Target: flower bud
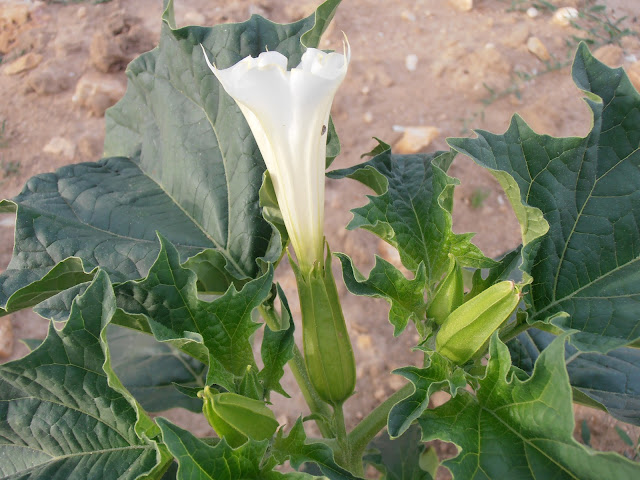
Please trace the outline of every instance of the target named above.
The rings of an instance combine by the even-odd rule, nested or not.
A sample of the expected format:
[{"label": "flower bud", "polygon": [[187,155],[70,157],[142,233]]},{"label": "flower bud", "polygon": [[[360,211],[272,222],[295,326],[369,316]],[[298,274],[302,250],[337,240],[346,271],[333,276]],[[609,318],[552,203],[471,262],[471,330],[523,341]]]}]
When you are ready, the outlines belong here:
[{"label": "flower bud", "polygon": [[520,294],[513,281],[504,281],[495,284],[460,306],[447,317],[436,336],[436,350],[459,365],[466,362],[479,352],[497,328],[510,317],[520,302]]},{"label": "flower bud", "polygon": [[199,392],[198,396],[203,399],[203,413],[212,427],[220,438],[224,438],[231,447],[235,448],[245,443],[248,438],[260,441],[271,438],[276,431],[279,425],[272,411],[261,401],[252,399],[233,393],[216,393],[206,386],[203,391]]},{"label": "flower bud", "polygon": [[434,294],[430,300],[426,311],[427,317],[433,319],[439,326],[443,323],[450,313],[463,304],[464,292],[464,287],[463,283],[462,270],[460,266],[453,255],[449,253],[449,266],[445,277],[439,284]]}]

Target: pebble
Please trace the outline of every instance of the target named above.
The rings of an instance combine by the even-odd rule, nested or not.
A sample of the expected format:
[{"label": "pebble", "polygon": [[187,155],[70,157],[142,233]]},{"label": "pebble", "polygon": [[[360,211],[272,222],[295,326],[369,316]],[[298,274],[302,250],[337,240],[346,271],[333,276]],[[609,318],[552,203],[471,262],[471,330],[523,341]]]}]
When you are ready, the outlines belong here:
[{"label": "pebble", "polygon": [[67,90],[72,86],[72,77],[69,71],[64,69],[60,65],[54,64],[49,64],[30,73],[26,80],[27,84],[37,93],[41,95],[45,95],[57,93]]},{"label": "pebble", "polygon": [[373,114],[369,111],[368,111],[363,114],[363,119],[364,123],[369,124],[371,124],[373,121]]},{"label": "pebble", "polygon": [[551,20],[551,23],[563,27],[567,27],[571,25],[571,21],[577,18],[579,14],[577,9],[570,7],[563,7],[556,10]]},{"label": "pebble", "polygon": [[527,44],[528,50],[542,61],[548,61],[551,57],[546,47],[539,38],[533,36],[528,39]]},{"label": "pebble", "polygon": [[119,76],[90,72],[81,77],[76,85],[75,92],[72,101],[77,104],[86,107],[94,115],[100,117],[104,115],[105,110],[115,104],[125,93],[126,87]]},{"label": "pebble", "polygon": [[82,7],[78,7],[78,9],[76,13],[77,17],[81,19],[85,18],[87,14],[87,10],[85,6],[80,6]]},{"label": "pebble", "polygon": [[409,154],[418,153],[431,144],[432,141],[440,134],[440,130],[438,128],[429,126],[411,126],[409,127],[399,127],[403,130],[403,135],[399,141],[394,145],[393,149],[394,153],[405,154]]},{"label": "pebble", "polygon": [[473,7],[473,0],[449,0],[449,3],[455,8],[460,11],[465,11],[463,12],[470,11]]},{"label": "pebble", "polygon": [[363,351],[369,350],[372,346],[373,342],[371,336],[367,334],[361,334],[363,335],[358,335],[356,341],[358,349],[362,350]]},{"label": "pebble", "polygon": [[12,354],[14,341],[13,329],[10,316],[4,316],[0,318],[0,358],[7,358]]},{"label": "pebble", "polygon": [[21,73],[36,68],[40,64],[43,59],[42,55],[31,52],[26,54],[9,64],[4,68],[4,73],[7,75],[13,75]]},{"label": "pebble", "polygon": [[401,14],[401,18],[404,20],[411,22],[415,22],[416,21],[416,17],[413,13],[406,10],[404,10]]},{"label": "pebble", "polygon": [[42,151],[49,154],[66,158],[70,160],[74,158],[76,149],[75,145],[69,140],[62,137],[53,137],[45,146]]},{"label": "pebble", "polygon": [[29,20],[30,14],[30,7],[27,5],[4,5],[0,7],[0,19],[9,24],[14,24],[12,25],[19,26],[25,24]]},{"label": "pebble", "polygon": [[534,18],[538,16],[539,15],[539,11],[538,9],[534,7],[529,7],[526,12],[527,14],[530,18]]},{"label": "pebble", "polygon": [[418,62],[418,58],[416,54],[410,54],[406,56],[405,61],[405,65],[408,71],[412,72],[416,70]]}]

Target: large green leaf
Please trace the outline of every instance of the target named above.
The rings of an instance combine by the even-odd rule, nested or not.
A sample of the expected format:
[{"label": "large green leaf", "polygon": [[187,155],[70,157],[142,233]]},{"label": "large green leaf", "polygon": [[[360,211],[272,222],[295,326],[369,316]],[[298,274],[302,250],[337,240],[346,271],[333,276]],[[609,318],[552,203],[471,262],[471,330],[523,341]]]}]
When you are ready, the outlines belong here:
[{"label": "large green leaf", "polygon": [[114,294],[107,276],[101,271],[85,293],[74,302],[69,319],[62,331],[57,331],[52,324],[45,342],[24,358],[0,366],[0,459],[0,478],[9,480],[26,479],[56,479],[83,480],[88,478],[113,479],[136,479],[153,470],[158,472],[169,459],[157,450],[155,444],[143,437],[154,434],[154,425],[123,388],[111,371],[108,348],[104,342],[105,329],[116,310]]},{"label": "large green leaf", "polygon": [[585,46],[581,45],[574,61],[573,80],[587,95],[587,102],[593,113],[593,128],[586,138],[555,138],[534,133],[519,116],[514,117],[507,132],[501,136],[478,130],[476,139],[451,139],[450,145],[492,171],[504,187],[522,226],[524,244],[522,270],[534,278],[526,297],[530,322],[551,320],[561,328],[580,330],[570,341],[582,350],[606,351],[632,342],[640,337],[640,168],[640,96],[621,69],[610,69],[593,57]]},{"label": "large green leaf", "polygon": [[448,263],[448,253],[453,253],[463,266],[486,267],[493,265],[470,240],[471,234],[454,234],[451,229],[452,221],[451,216],[454,186],[458,183],[456,179],[448,176],[446,172],[453,159],[453,154],[443,152],[417,155],[392,155],[388,145],[380,143],[373,158],[366,162],[350,168],[329,172],[327,176],[337,179],[347,177],[357,180],[373,189],[378,196],[370,196],[368,205],[351,210],[354,216],[347,229],[363,228],[372,232],[398,249],[403,264],[412,271],[416,272],[422,262],[425,266],[429,287],[439,280]]},{"label": "large green leaf", "polygon": [[[84,163],[32,178],[17,198],[0,203],[0,212],[17,213],[15,251],[9,267],[0,278],[0,314],[35,304],[78,283],[90,281],[90,272],[97,266],[104,268],[115,282],[145,277],[160,249],[154,235],[157,230],[177,246],[183,261],[209,248],[205,256],[194,262],[195,270],[204,261],[220,273],[218,278],[203,274],[201,286],[223,292],[234,279],[246,281],[264,273],[264,262],[275,262],[281,255],[280,235],[261,215],[258,197],[265,166],[239,107],[224,91],[204,61],[200,43],[219,67],[227,67],[247,56],[274,49],[288,56],[291,65],[297,65],[305,48],[300,38],[304,35],[306,45],[315,48],[341,0],[327,0],[312,16],[289,25],[276,24],[256,15],[245,23],[175,29],[171,27],[172,1],[167,4],[159,47],[135,59],[126,70],[130,81],[124,98],[108,112],[104,159],[96,163]],[[332,135],[327,156],[335,156],[339,148],[336,135]],[[64,275],[52,270],[60,262],[65,262]]]},{"label": "large green leaf", "polygon": [[435,477],[420,467],[420,459],[424,452],[424,445],[420,442],[421,437],[420,428],[415,424],[400,438],[392,439],[384,432],[373,440],[368,446],[376,451],[365,456],[364,461],[372,465],[384,474],[383,480],[431,480]]},{"label": "large green leaf", "polygon": [[423,431],[423,440],[439,439],[455,443],[461,450],[459,455],[443,463],[456,478],[468,480],[483,479],[561,479],[600,480],[604,478],[632,479],[640,477],[640,465],[617,454],[596,452],[580,444],[573,438],[574,420],[568,376],[564,364],[564,349],[565,335],[555,340],[539,357],[531,377],[523,381],[513,375],[508,348],[494,334],[490,344],[490,357],[485,377],[479,381],[477,397],[464,390],[442,406],[425,412],[419,421]]},{"label": "large green leaf", "polygon": [[[633,348],[620,348],[604,354],[581,352],[570,345],[566,348],[565,359],[571,385],[576,389],[602,405],[616,418],[640,426],[640,350]],[[535,361],[543,350],[555,339],[555,335],[533,328],[523,333],[508,343],[514,365],[531,374]]]},{"label": "large green leaf", "polygon": [[424,293],[427,279],[424,264],[419,265],[414,279],[409,280],[392,264],[377,256],[374,267],[367,278],[354,266],[351,260],[347,255],[340,253],[335,253],[341,262],[345,284],[349,291],[356,295],[382,298],[390,303],[389,321],[394,327],[394,335],[399,335],[406,327],[410,319],[419,327],[425,319],[426,305],[424,298]]},{"label": "large green leaf", "polygon": [[117,323],[138,329],[136,322],[140,316],[158,341],[172,343],[208,365],[207,384],[216,383],[231,391],[236,391],[235,381],[243,377],[248,367],[256,367],[250,338],[260,325],[252,321],[251,312],[269,296],[273,277],[273,269],[271,265],[263,276],[245,284],[240,292],[232,284],[225,294],[210,302],[199,299],[196,285],[197,279],[194,272],[181,266],[178,251],[167,241],[161,238],[161,250],[157,260],[151,268],[147,277],[143,280],[126,282],[116,287],[117,305],[126,314],[116,319]]}]

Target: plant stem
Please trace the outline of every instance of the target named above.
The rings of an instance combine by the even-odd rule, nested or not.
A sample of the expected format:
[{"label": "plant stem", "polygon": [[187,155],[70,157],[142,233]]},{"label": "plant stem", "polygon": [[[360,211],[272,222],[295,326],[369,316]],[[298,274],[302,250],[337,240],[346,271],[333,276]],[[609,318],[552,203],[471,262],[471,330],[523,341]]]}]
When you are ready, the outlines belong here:
[{"label": "plant stem", "polygon": [[386,426],[389,413],[392,407],[401,400],[405,398],[413,392],[414,388],[413,384],[409,383],[389,397],[365,417],[348,435],[348,439],[351,450],[353,456],[361,457],[369,442]]},{"label": "plant stem", "polygon": [[506,344],[510,340],[516,337],[516,336],[532,327],[532,325],[528,324],[525,320],[516,324],[510,329],[505,331],[500,337],[501,341]]},{"label": "plant stem", "polygon": [[350,442],[349,437],[346,431],[346,423],[344,417],[343,404],[339,404],[334,407],[334,427],[336,431],[336,435],[337,449],[334,449],[334,455],[338,463],[342,465],[354,474],[360,477],[364,477],[364,470],[362,460],[362,452],[358,451],[354,451]]},{"label": "plant stem", "polygon": [[[322,417],[322,418],[316,419],[316,423],[323,437],[328,438],[334,437],[332,431],[324,418],[330,418],[331,412],[327,404],[323,402],[317,394],[309,378],[303,356],[297,345],[294,344],[293,351],[293,358],[289,360],[288,364],[295,379],[312,414],[316,414]],[[278,318],[276,316],[274,311],[259,305],[258,309],[267,324],[273,331],[277,331],[281,329]]]}]

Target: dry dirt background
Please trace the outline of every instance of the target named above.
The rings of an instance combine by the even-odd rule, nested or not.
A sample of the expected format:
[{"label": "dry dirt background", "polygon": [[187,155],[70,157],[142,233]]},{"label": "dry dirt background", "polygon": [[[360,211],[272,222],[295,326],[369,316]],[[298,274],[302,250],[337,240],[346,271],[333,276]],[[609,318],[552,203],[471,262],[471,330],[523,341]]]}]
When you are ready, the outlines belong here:
[{"label": "dry dirt background", "polygon": [[[374,135],[407,152],[446,149],[445,138],[471,134],[469,127],[499,132],[506,130],[510,116],[517,111],[536,131],[557,136],[586,135],[591,124],[589,111],[571,80],[568,67],[560,67],[573,56],[572,35],[585,36],[585,31],[555,23],[549,8],[526,12],[534,0],[476,0],[468,12],[459,7],[470,1],[440,0],[344,0],[320,47],[340,48],[343,30],[348,36],[353,54],[348,75],[334,102],[333,116],[342,144],[342,153],[333,165],[339,168],[360,163],[360,155],[375,146]],[[100,159],[104,134],[103,111],[121,97],[126,86],[125,66],[134,56],[155,46],[160,33],[161,0],[64,1],[0,0],[0,199],[14,196],[29,177],[71,163]],[[346,403],[347,414],[354,423],[404,382],[388,374],[389,370],[420,360],[408,351],[415,341],[410,330],[394,340],[384,301],[346,297],[344,306],[358,361],[358,393]],[[462,181],[455,194],[454,228],[457,232],[478,231],[475,242],[488,256],[497,256],[520,243],[519,227],[498,183],[467,159],[458,156],[449,173]],[[366,189],[353,181],[327,181],[326,232],[333,250],[347,252],[364,273],[372,267],[375,253],[395,262],[394,252],[368,232],[345,232],[352,208],[365,204]],[[295,21],[312,12],[317,3],[276,0],[176,0],[177,25],[240,22],[255,12],[278,22]],[[614,44],[597,48],[596,55],[611,66],[624,66],[640,88],[640,3],[636,0],[600,0],[613,20],[628,17],[621,25],[633,33]],[[0,356],[3,362],[23,356],[27,349],[15,339],[45,335],[47,323],[30,312],[20,312],[0,319]],[[576,411],[577,438],[583,418],[589,423],[594,448],[624,452],[626,447],[614,430],[615,419],[581,406]],[[5,268],[11,256],[14,220],[0,215],[0,268]],[[276,402],[280,421],[290,423],[306,410],[300,395],[289,402]],[[173,412],[171,417],[205,435],[211,433],[195,415]],[[294,304],[296,284],[286,267],[278,275]],[[554,6],[585,8],[592,0],[550,0]],[[619,423],[635,440],[640,430]],[[285,389],[295,391],[292,379],[287,378]],[[443,445],[440,452],[455,452]]]}]

